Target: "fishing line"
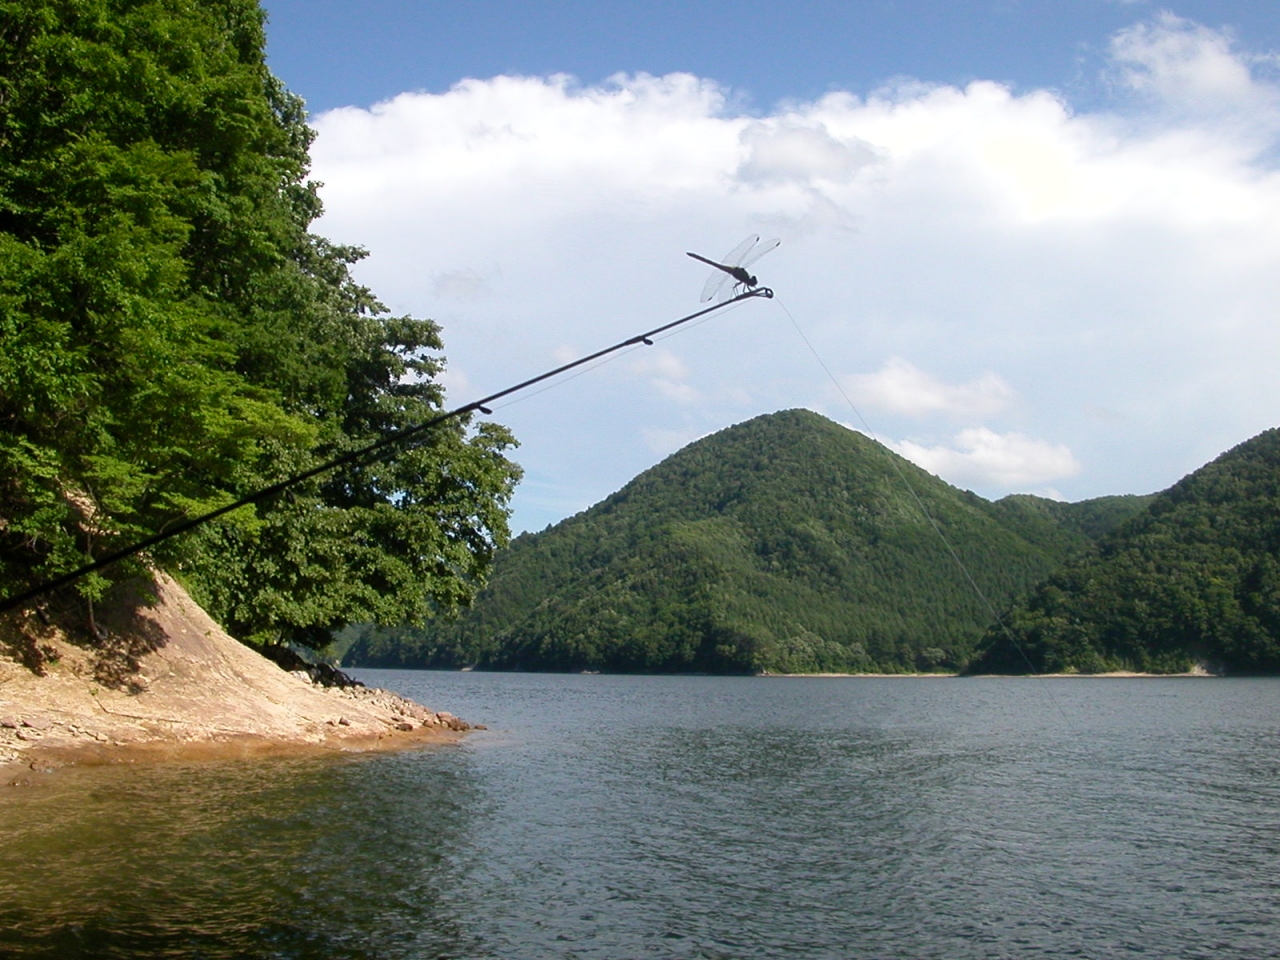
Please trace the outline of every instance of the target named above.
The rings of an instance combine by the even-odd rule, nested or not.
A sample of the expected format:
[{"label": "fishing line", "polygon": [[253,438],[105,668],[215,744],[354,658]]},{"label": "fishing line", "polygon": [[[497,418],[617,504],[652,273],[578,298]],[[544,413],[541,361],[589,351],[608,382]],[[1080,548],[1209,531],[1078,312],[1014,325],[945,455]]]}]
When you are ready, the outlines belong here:
[{"label": "fishing line", "polygon": [[507,409],[525,402],[552,390],[556,389],[600,368],[642,349],[643,345],[637,344],[631,349],[598,360],[594,363],[570,374],[553,381],[538,389],[500,404],[494,404],[492,408],[495,412]]},{"label": "fishing line", "polygon": [[6,612],[50,592],[248,505],[265,501],[298,484],[343,466],[371,463],[394,454],[395,448],[449,421],[474,413],[491,414],[493,402],[630,347],[653,344],[657,336],[717,311],[753,298],[773,298],[773,292],[765,287],[752,287],[733,297],[647,331],[528,379],[476,401],[437,415],[408,428],[255,491],[221,507],[182,522],[67,573],[0,601],[0,613]]},{"label": "fishing line", "polygon": [[[980,587],[967,566],[917,492],[899,463],[897,456],[890,456],[890,463],[920,511],[946,548],[949,554],[971,588],[1005,636],[1012,644],[1032,672],[1036,672],[1035,667],[991,601]],[[803,342],[870,437],[874,438],[876,434],[786,306],[780,299],[775,298],[775,302],[782,310]],[[1050,697],[1066,720],[1066,715],[1050,689]]]},{"label": "fishing line", "polygon": [[[595,363],[572,374],[551,382],[542,388],[502,404],[494,404],[493,411],[500,411],[518,405],[570,382],[586,374],[641,350],[647,345],[643,343],[634,343],[633,349],[622,351],[600,359]],[[714,318],[708,315],[677,329],[668,330],[665,334],[651,335],[649,346],[680,336],[708,322]],[[731,313],[741,308],[743,304],[734,299],[720,305],[726,307],[725,313]]]}]

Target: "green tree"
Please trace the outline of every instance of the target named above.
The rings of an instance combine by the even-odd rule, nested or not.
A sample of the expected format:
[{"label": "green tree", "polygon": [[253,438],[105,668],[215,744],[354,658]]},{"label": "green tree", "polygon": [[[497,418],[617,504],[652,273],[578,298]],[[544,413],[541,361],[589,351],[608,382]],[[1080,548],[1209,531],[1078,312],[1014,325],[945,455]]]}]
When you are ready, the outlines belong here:
[{"label": "green tree", "polygon": [[[426,418],[441,409],[439,329],[431,321],[390,315],[349,273],[361,250],[333,245],[308,230],[321,211],[316,184],[307,180],[310,134],[302,105],[265,68],[263,13],[254,0],[22,0],[0,3],[0,544],[0,581],[6,593],[78,566],[93,557]],[[320,479],[159,550],[149,560],[177,572],[239,635],[318,643],[348,619],[417,620],[464,605],[482,582],[494,548],[507,539],[506,505],[519,471],[504,455],[514,440],[499,426],[453,422],[398,456]],[[77,587],[89,599],[140,567],[124,564]]]}]

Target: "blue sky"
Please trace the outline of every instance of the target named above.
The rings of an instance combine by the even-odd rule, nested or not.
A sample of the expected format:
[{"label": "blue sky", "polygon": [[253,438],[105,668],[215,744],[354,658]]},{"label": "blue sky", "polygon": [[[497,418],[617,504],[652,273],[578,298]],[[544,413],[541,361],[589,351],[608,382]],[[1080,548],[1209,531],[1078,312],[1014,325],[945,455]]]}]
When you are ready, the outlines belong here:
[{"label": "blue sky", "polygon": [[[869,433],[943,478],[991,498],[1022,491],[1072,499],[1159,490],[1227,448],[1279,422],[1280,288],[1280,14],[1261,2],[949,2],[625,4],[267,0],[270,65],[312,109],[314,170],[327,208],[318,231],[371,251],[357,273],[394,310],[437,319],[444,327],[450,400],[462,403],[696,309],[704,275],[682,252],[721,254],[750,232],[782,238],[782,246],[757,266],[779,300],[748,305],[535,396],[519,398],[494,414],[517,432],[527,476],[514,503],[517,529],[537,529],[592,504],[686,442],[762,412],[803,405]],[[837,379],[833,386],[794,330],[796,321]]]},{"label": "blue sky", "polygon": [[[984,78],[1026,87],[1053,87],[1090,101],[1099,95],[1097,77],[1109,35],[1166,5],[1112,0],[927,0],[672,2],[629,3],[480,0],[473,2],[411,2],[404,0],[268,0],[271,67],[318,112],[347,105],[367,106],[406,91],[444,92],[463,77],[486,78],[500,74],[571,74],[584,83],[595,84],[616,73],[690,72],[732,87],[749,109],[767,109],[785,99],[811,100],[833,89],[866,92],[898,74],[950,85]],[[1172,4],[1175,13],[1211,27],[1233,26],[1246,43],[1263,51],[1280,49],[1280,15],[1272,4],[1255,0],[1205,0]]]}]

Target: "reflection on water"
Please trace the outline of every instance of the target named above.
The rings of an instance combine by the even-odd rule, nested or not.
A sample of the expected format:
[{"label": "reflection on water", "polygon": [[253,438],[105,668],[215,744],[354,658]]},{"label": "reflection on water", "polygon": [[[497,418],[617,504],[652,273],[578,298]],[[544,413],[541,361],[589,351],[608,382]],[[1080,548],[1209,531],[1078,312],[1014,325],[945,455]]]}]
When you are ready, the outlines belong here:
[{"label": "reflection on water", "polygon": [[36,957],[172,956],[433,958],[1044,957],[1262,957],[1280,938],[1280,681],[1076,681],[598,677],[369,672],[371,679],[492,727],[454,747],[354,760],[257,761],[65,771],[32,788],[0,791],[0,954]]},{"label": "reflection on water", "polygon": [[0,793],[0,953],[27,956],[374,957],[426,937],[434,953],[473,954],[450,906],[460,864],[466,864],[477,792],[458,753],[427,752],[356,760],[315,759],[151,765],[63,771],[41,785]]}]

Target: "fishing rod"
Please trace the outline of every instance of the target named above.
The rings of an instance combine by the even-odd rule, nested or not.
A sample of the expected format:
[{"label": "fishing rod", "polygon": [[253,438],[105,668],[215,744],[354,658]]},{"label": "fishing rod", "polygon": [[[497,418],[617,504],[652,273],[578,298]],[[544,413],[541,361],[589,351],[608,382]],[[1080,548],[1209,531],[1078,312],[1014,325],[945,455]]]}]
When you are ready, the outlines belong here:
[{"label": "fishing rod", "polygon": [[653,337],[725,307],[753,298],[773,299],[774,293],[770,288],[753,284],[731,298],[637,335],[465,405],[443,413],[354,451],[345,454],[251,493],[233,502],[183,522],[77,569],[0,601],[0,614],[12,610],[36,598],[232,512],[242,507],[267,500],[291,487],[342,466],[348,465],[402,444],[442,424],[474,412],[491,414],[489,404],[571,370],[633,345],[653,345]]}]

